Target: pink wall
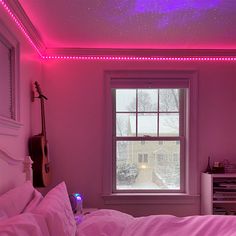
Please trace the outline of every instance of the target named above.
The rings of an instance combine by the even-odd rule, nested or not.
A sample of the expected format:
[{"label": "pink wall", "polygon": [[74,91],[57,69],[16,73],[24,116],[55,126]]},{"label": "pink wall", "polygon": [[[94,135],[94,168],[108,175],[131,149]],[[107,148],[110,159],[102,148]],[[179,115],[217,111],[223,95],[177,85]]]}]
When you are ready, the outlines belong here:
[{"label": "pink wall", "polygon": [[167,214],[187,215],[199,213],[199,199],[197,199],[190,204],[152,205],[104,205],[102,197],[102,183],[104,148],[105,124],[105,89],[104,70],[136,70],[140,69],[171,70],[175,69],[180,70],[197,70],[199,74],[199,108],[198,119],[199,123],[198,144],[198,157],[199,173],[205,169],[208,155],[212,155],[212,158],[220,161],[226,158],[236,162],[235,136],[236,130],[236,109],[235,105],[236,97],[235,89],[236,83],[235,78],[236,72],[234,63],[184,63],[180,62],[174,63],[129,62],[63,61],[59,62],[55,61],[51,61],[44,64],[45,72],[45,79],[44,83],[49,99],[46,105],[47,117],[47,125],[49,137],[50,149],[50,154],[53,168],[54,184],[62,180],[66,181],[69,192],[80,191],[85,197],[84,205],[88,207],[97,207],[116,208],[137,215],[160,213]]}]

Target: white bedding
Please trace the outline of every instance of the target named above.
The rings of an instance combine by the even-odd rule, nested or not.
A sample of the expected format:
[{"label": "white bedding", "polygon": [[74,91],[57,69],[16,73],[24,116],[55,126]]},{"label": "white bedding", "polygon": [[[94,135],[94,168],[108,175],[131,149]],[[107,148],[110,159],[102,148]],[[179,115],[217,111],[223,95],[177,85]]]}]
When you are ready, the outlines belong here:
[{"label": "white bedding", "polygon": [[176,217],[169,215],[157,215],[135,218],[129,215],[119,212],[111,210],[99,210],[97,211],[85,216],[81,222],[77,227],[77,236],[126,236],[197,236],[236,236],[236,216],[212,216],[214,215],[202,216]]},{"label": "white bedding", "polygon": [[202,216],[176,217],[169,215],[155,215],[144,217],[136,217],[114,210],[98,210],[84,216],[79,220],[77,226],[71,207],[65,182],[62,182],[49,191],[44,198],[38,191],[34,189],[31,183],[27,182],[26,183],[0,196],[0,235],[3,236],[50,236],[118,236],[208,236],[236,236],[236,216],[212,216],[214,215]]}]

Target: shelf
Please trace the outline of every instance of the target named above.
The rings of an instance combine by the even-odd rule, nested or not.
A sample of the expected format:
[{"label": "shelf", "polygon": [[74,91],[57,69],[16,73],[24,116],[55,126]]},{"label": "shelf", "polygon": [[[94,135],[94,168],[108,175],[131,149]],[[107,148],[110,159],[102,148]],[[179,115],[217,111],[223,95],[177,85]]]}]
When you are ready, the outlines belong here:
[{"label": "shelf", "polygon": [[207,215],[212,214],[220,215],[224,214],[231,215],[236,215],[236,173],[218,174],[209,174],[203,173],[201,176],[201,214]]},{"label": "shelf", "polygon": [[236,173],[229,173],[215,174],[203,173],[204,175],[208,175],[212,177],[213,178],[236,178]]},{"label": "shelf", "polygon": [[236,203],[236,200],[228,200],[230,201],[222,200],[213,200],[212,203],[216,203],[216,204],[220,203],[224,203],[228,204],[232,203]]}]

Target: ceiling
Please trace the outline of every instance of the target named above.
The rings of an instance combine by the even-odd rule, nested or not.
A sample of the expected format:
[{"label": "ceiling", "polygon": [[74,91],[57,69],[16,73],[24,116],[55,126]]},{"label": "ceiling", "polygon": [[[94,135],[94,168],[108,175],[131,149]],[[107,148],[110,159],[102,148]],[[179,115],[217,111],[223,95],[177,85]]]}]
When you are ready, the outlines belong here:
[{"label": "ceiling", "polygon": [[47,48],[92,48],[157,49],[236,49],[236,1],[234,0],[126,0],[22,0],[18,0],[22,7],[33,24],[40,34],[43,41]]}]

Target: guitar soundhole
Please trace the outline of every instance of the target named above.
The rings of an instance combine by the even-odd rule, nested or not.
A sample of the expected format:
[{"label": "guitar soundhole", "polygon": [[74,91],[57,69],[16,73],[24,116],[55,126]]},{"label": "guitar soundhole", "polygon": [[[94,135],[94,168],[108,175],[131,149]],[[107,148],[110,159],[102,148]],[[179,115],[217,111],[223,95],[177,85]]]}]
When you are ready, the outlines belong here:
[{"label": "guitar soundhole", "polygon": [[[45,157],[46,159],[48,154],[48,149],[46,144],[44,147],[44,151]],[[48,163],[46,164],[45,165],[45,172],[48,173],[50,169],[49,167],[49,163]]]},{"label": "guitar soundhole", "polygon": [[48,150],[47,146],[44,146],[44,152],[46,158],[48,154]]}]

